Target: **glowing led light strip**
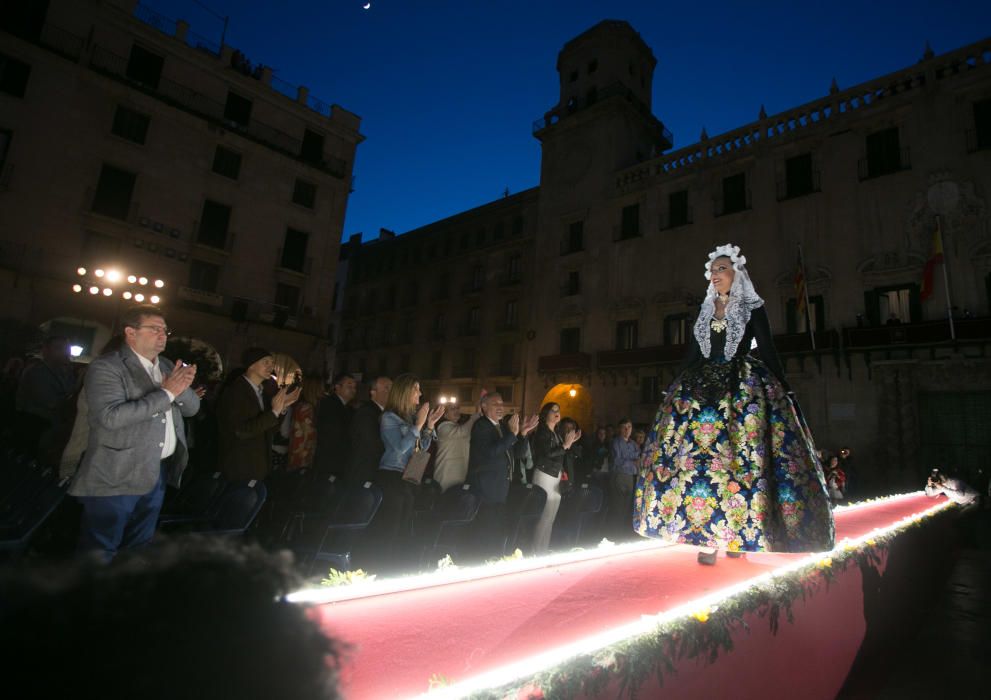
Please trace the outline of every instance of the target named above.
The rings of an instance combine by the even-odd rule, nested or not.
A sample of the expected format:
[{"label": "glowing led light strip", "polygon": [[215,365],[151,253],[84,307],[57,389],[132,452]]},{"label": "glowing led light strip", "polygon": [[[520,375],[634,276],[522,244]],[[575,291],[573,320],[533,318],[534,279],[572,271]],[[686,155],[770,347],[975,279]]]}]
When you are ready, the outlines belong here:
[{"label": "glowing led light strip", "polygon": [[[446,687],[436,689],[414,697],[441,700],[461,697],[488,689],[500,687],[529,677],[560,664],[569,659],[582,654],[588,654],[636,636],[647,634],[657,626],[692,614],[706,608],[711,608],[732,597],[755,587],[814,564],[831,555],[842,554],[858,545],[901,529],[954,504],[950,500],[945,500],[929,508],[901,519],[885,527],[876,529],[862,536],[853,539],[845,538],[830,551],[815,553],[793,561],[778,568],[655,615],[644,615],[638,620],[519,660]],[[904,496],[894,496],[887,500],[894,500]]]},{"label": "glowing led light strip", "polygon": [[[509,574],[639,552],[648,551],[674,545],[661,540],[644,540],[630,543],[601,545],[595,549],[553,554],[542,556],[500,561],[471,567],[455,567],[412,576],[357,582],[340,586],[303,589],[290,594],[287,598],[290,602],[320,604],[346,601],[368,596],[381,595],[464,582]],[[845,512],[921,495],[923,491],[882,497],[834,508],[833,515]]]},{"label": "glowing led light strip", "polygon": [[472,567],[453,567],[424,574],[371,581],[361,581],[339,586],[304,589],[290,594],[287,598],[290,602],[319,604],[344,601],[364,597],[388,594],[470,581],[616,556],[656,550],[674,546],[674,543],[658,540],[644,540],[621,544],[601,544],[595,549],[566,552],[536,557],[503,560]]},{"label": "glowing led light strip", "polygon": [[840,505],[833,508],[832,513],[836,514],[890,502],[901,500],[906,498],[924,495],[925,491],[918,491],[908,493],[896,494],[869,499],[855,503],[844,505]]}]

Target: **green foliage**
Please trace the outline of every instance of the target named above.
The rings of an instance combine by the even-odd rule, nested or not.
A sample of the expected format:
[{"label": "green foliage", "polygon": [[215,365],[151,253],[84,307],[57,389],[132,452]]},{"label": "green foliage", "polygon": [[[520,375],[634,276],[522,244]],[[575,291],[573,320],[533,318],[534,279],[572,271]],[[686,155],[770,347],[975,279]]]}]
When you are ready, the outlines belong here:
[{"label": "green foliage", "polygon": [[327,587],[347,585],[361,581],[369,582],[375,580],[375,575],[367,573],[360,569],[344,572],[331,568],[328,573],[327,577],[321,580],[321,585]]}]

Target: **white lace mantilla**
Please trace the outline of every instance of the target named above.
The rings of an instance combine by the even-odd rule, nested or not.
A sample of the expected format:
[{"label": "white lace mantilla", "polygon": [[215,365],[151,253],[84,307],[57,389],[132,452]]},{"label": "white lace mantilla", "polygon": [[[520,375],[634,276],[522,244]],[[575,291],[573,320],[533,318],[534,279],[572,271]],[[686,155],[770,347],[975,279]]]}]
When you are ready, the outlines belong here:
[{"label": "white lace mantilla", "polygon": [[[705,278],[711,279],[710,266],[715,259],[721,257],[729,257],[735,273],[730,292],[730,298],[724,313],[726,324],[726,339],[724,353],[727,360],[733,358],[743,337],[753,309],[763,306],[764,301],[756,292],[745,266],[746,258],[740,254],[740,247],[730,244],[718,247],[708,255],[709,260],[705,265]],[[694,334],[704,357],[709,359],[711,352],[711,336],[710,325],[715,313],[716,291],[710,281],[694,327]]]}]

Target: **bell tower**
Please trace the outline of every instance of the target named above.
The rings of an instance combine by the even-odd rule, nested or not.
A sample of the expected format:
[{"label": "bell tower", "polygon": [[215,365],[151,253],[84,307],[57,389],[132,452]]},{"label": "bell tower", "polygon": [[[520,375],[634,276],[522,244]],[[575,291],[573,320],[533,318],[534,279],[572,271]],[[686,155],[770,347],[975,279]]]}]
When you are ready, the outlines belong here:
[{"label": "bell tower", "polygon": [[611,153],[602,164],[618,169],[651,157],[671,148],[673,136],[652,113],[652,80],[657,61],[651,50],[629,23],[617,20],[604,20],[565,44],[558,56],[559,100],[534,126],[534,134],[545,146],[544,158],[559,149],[546,147],[568,133],[567,140],[577,138],[586,142],[584,147],[597,140],[608,140]]}]

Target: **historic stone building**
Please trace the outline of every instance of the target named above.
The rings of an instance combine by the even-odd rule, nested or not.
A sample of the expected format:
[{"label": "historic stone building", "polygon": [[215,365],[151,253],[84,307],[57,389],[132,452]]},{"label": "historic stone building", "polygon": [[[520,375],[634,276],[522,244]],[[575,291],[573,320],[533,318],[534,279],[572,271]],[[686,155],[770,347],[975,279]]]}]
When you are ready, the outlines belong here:
[{"label": "historic stone building", "polygon": [[[560,92],[557,104],[533,125],[543,149],[539,189],[522,194],[537,217],[526,216],[525,244],[533,243],[531,270],[519,292],[521,382],[525,373],[525,411],[552,397],[587,427],[631,415],[636,422],[651,423],[661,394],[674,375],[706,285],[702,272],[708,250],[730,241],[743,247],[757,288],[764,297],[789,377],[821,448],[852,447],[861,481],[917,487],[926,470],[935,464],[963,470],[969,479],[980,482],[989,469],[987,424],[991,416],[991,318],[991,242],[987,201],[991,190],[991,39],[938,56],[929,51],[903,70],[843,90],[834,84],[822,98],[772,116],[762,111],[751,123],[670,152],[672,137],[650,109],[654,54],[627,22],[604,21],[567,43],[559,55]],[[956,323],[952,340],[940,267],[935,294],[924,302],[919,297],[924,265],[939,219]],[[419,281],[466,276],[465,257],[427,256]],[[796,312],[795,281],[801,245],[816,343],[813,351],[804,316]],[[363,246],[381,257],[413,240],[405,235]],[[443,362],[426,375],[446,383],[455,378]],[[460,352],[447,340],[433,350],[435,357]],[[365,325],[361,307],[351,306],[353,326]],[[491,385],[484,372],[457,381]],[[465,314],[474,306],[461,298],[450,313]],[[416,233],[449,227],[455,240],[458,226],[441,222]],[[418,343],[431,326],[420,322]]]},{"label": "historic stone building", "polygon": [[508,405],[517,407],[540,400],[526,396],[527,369],[536,362],[528,353],[527,331],[533,302],[530,296],[536,274],[533,259],[537,214],[537,189],[530,189],[399,236],[382,229],[378,239],[362,244],[358,235],[342,247],[347,264],[336,370],[355,373],[365,379],[411,371],[420,375],[424,397],[432,402],[452,396],[466,408],[478,401],[480,388],[499,389]]},{"label": "historic stone building", "polygon": [[164,17],[131,0],[27,0],[6,4],[0,16],[0,276],[2,315],[71,336],[87,357],[97,351],[111,333],[120,309],[130,299],[160,297],[176,335],[205,342],[225,360],[236,361],[245,346],[259,344],[293,354],[306,367],[323,368],[330,348],[327,340],[335,273],[356,148],[361,140],[358,117],[272,75],[272,70],[232,49],[192,32],[187,23]]}]

